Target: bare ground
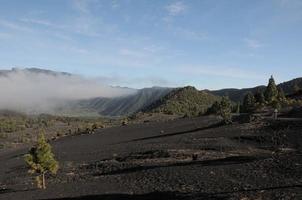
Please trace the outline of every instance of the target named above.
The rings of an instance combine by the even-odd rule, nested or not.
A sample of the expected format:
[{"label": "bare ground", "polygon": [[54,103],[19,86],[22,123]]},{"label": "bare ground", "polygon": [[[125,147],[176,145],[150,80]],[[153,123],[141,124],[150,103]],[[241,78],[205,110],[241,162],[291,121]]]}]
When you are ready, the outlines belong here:
[{"label": "bare ground", "polygon": [[68,199],[72,200],[93,199],[117,200],[122,199],[147,200],[162,199],[239,199],[243,200],[256,199],[302,199],[302,160],[301,149],[302,139],[301,135],[302,123],[298,121],[279,121],[259,120],[248,123],[237,123],[227,126],[222,126],[218,118],[209,116],[191,119],[182,119],[166,122],[149,123],[102,129],[91,135],[68,136],[52,142],[55,154],[60,163],[60,172],[55,176],[48,176],[47,190],[36,190],[32,177],[28,175],[22,156],[29,150],[27,149],[0,151],[0,199]]}]

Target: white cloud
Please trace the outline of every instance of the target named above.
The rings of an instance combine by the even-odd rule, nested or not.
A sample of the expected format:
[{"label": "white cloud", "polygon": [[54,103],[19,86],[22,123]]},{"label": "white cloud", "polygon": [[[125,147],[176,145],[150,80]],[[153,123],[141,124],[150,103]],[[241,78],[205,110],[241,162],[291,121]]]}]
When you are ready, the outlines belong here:
[{"label": "white cloud", "polygon": [[93,15],[90,9],[94,1],[90,0],[75,0],[72,5],[76,10],[79,14],[77,16],[67,23],[68,22],[61,22],[57,23],[45,19],[29,18],[23,18],[18,21],[32,25],[36,25],[43,26],[47,27],[51,29],[57,29],[57,30],[65,33],[65,34],[57,32],[53,34],[63,39],[71,40],[66,33],[70,34],[71,33],[75,33],[90,37],[97,37],[101,36],[100,32],[105,33],[114,31],[115,27],[112,25],[105,24],[99,19]]},{"label": "white cloud", "polygon": [[177,2],[172,3],[167,6],[166,5],[166,10],[167,10],[169,15],[174,16],[184,13],[187,9],[187,6],[182,2],[181,1],[177,1]]},{"label": "white cloud", "polygon": [[245,38],[247,39],[244,39],[245,42],[248,47],[251,48],[256,49],[263,46],[263,44],[257,40],[253,39]]},{"label": "white cloud", "polygon": [[17,23],[5,20],[0,20],[0,26],[1,26],[11,29],[18,31],[27,32],[32,32],[33,30],[25,26],[23,26]]},{"label": "white cloud", "polygon": [[53,26],[53,24],[45,20],[35,19],[23,18],[19,20],[26,23],[30,23],[37,24],[47,26]]},{"label": "white cloud", "polygon": [[27,18],[23,18],[19,20],[25,23],[35,24],[49,27],[57,29],[66,29],[67,27],[65,26],[50,22],[50,21],[42,19]]}]

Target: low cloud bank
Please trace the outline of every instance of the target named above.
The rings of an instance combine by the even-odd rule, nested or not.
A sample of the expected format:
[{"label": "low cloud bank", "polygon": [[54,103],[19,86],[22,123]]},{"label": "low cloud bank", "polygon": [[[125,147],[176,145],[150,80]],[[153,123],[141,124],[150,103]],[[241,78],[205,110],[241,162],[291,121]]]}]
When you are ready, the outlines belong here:
[{"label": "low cloud bank", "polygon": [[0,90],[1,94],[0,103],[0,109],[6,109],[18,111],[42,113],[43,112],[50,112],[57,107],[72,101],[88,99],[98,97],[106,97],[110,98],[115,97],[133,94],[135,90],[125,88],[111,87],[103,84],[95,80],[91,80],[80,76],[44,70],[30,69],[14,69],[12,70],[0,71]]}]

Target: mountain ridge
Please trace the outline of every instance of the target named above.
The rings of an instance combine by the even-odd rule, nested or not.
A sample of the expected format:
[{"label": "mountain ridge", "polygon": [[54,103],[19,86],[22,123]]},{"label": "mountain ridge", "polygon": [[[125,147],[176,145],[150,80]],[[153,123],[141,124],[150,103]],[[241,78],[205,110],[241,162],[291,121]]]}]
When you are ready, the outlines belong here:
[{"label": "mountain ridge", "polygon": [[[231,99],[230,100],[237,102],[242,101],[246,93],[250,92],[254,93],[258,91],[262,91],[263,92],[267,86],[261,85],[258,86],[249,88],[235,89],[237,88],[228,88],[217,90],[205,90],[215,95],[222,96],[227,96]],[[301,78],[297,78],[287,81],[281,83],[276,86],[282,88],[285,94],[288,95],[289,95],[295,92],[294,89],[294,85],[296,85],[301,88],[302,88],[302,76]]]}]

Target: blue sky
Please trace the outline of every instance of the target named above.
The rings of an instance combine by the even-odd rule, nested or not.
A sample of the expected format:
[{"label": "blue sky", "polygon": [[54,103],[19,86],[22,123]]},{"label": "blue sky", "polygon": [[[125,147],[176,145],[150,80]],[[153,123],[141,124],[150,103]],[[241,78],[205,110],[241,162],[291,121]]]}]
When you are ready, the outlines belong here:
[{"label": "blue sky", "polygon": [[274,73],[277,83],[302,76],[302,0],[185,0],[35,0],[0,0],[0,68],[5,69],[13,67],[38,67],[61,71],[65,71],[95,78],[108,84],[139,88],[153,86],[172,86],[193,85],[201,89],[207,88],[212,89],[231,87],[248,87],[266,83],[269,76]]}]

